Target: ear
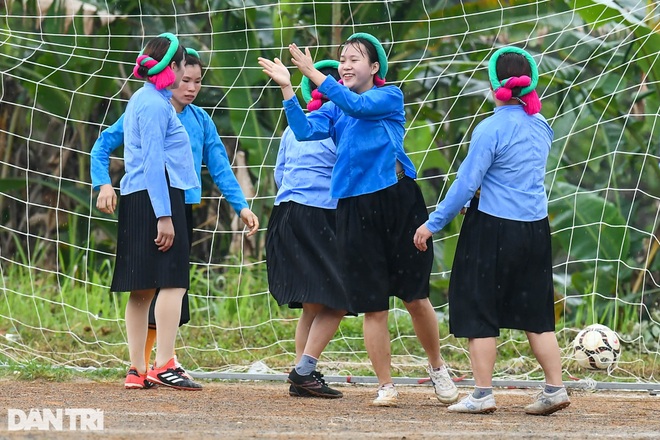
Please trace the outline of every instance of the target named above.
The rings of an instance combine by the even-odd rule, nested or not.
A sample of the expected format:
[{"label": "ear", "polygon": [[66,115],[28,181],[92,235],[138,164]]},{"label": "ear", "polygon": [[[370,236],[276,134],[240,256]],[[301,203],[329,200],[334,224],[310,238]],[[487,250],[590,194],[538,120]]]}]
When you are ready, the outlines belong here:
[{"label": "ear", "polygon": [[380,63],[377,61],[373,63],[371,67],[371,75],[375,75],[380,69]]}]

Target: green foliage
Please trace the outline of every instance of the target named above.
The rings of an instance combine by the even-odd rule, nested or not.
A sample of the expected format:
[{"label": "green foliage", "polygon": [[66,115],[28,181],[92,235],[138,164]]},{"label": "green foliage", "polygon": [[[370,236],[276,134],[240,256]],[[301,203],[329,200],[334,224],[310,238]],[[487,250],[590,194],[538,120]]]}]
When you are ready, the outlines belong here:
[{"label": "green foliage", "polygon": [[[523,45],[540,63],[539,89],[545,113],[555,132],[547,179],[557,288],[565,299],[561,328],[580,328],[595,321],[606,324],[640,345],[636,353],[657,352],[658,290],[634,288],[639,272],[648,271],[653,279],[660,271],[660,260],[649,258],[648,238],[657,234],[657,196],[660,192],[660,169],[657,165],[657,110],[660,106],[660,79],[658,19],[633,0],[608,1],[576,0],[562,2],[506,1],[459,1],[423,2],[408,0],[393,2],[283,2],[123,0],[112,4],[117,19],[103,26],[97,17],[89,34],[79,13],[69,24],[61,2],[54,2],[43,20],[26,19],[24,11],[36,17],[36,2],[12,2],[0,25],[0,71],[4,71],[0,131],[3,136],[0,194],[0,214],[9,233],[2,236],[2,270],[4,290],[0,293],[0,334],[18,335],[18,342],[9,342],[5,355],[28,367],[25,377],[56,378],[59,373],[30,364],[52,357],[53,361],[88,366],[120,365],[127,357],[122,316],[127,296],[108,293],[117,223],[95,211],[89,184],[87,154],[100,129],[117,119],[138,82],[116,80],[129,77],[134,58],[147,37],[169,29],[181,34],[183,43],[201,49],[206,64],[205,89],[195,104],[208,108],[228,146],[246,153],[249,166],[263,167],[255,182],[257,197],[252,208],[266,226],[275,184],[267,168],[274,164],[279,135],[286,125],[281,106],[281,93],[257,67],[257,56],[288,58],[284,47],[292,41],[311,49],[315,58],[335,57],[337,46],[354,31],[372,32],[384,41],[392,65],[387,80],[400,86],[405,94],[408,125],[404,144],[419,172],[419,183],[429,206],[444,197],[466,152],[473,127],[491,113],[485,62],[497,45]],[[229,243],[223,236],[220,241],[222,266],[198,265],[191,272],[191,305],[196,321],[181,330],[184,363],[209,368],[266,359],[275,366],[287,366],[293,358],[295,325],[300,312],[277,306],[268,292],[265,265],[225,258]],[[441,334],[446,334],[446,292],[461,221],[460,215],[437,236],[431,298],[440,315]],[[366,362],[361,318],[346,318],[325,354],[327,360],[340,360],[350,351],[358,362]],[[393,343],[394,355],[421,355],[407,314],[391,313],[391,334],[403,335]],[[501,349],[506,360],[497,369],[509,372],[530,368],[514,334],[514,343]],[[450,355],[458,365],[468,365],[464,350],[453,350]],[[208,262],[213,249],[193,260]],[[88,1],[102,9],[109,5],[103,1]],[[300,81],[300,73],[293,72],[294,85]]]}]

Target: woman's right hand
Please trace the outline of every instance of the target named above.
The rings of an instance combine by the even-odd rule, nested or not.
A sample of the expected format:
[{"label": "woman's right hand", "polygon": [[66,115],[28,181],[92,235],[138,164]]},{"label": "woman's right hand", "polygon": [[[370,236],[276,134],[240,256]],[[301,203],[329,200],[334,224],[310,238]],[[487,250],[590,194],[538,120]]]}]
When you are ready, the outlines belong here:
[{"label": "woman's right hand", "polygon": [[274,58],[274,60],[270,60],[265,58],[259,57],[258,62],[263,69],[264,74],[265,73],[283,89],[291,85],[290,73],[287,68],[283,64],[279,58]]},{"label": "woman's right hand", "polygon": [[116,208],[117,202],[117,197],[114,189],[111,184],[103,184],[100,188],[99,194],[97,198],[97,202],[96,205],[99,210],[107,214],[113,214]]},{"label": "woman's right hand", "polygon": [[157,246],[159,251],[164,252],[168,251],[172,246],[174,241],[175,233],[173,223],[171,217],[167,216],[168,217],[160,217],[158,220],[157,229],[158,233],[157,237],[154,241]]}]

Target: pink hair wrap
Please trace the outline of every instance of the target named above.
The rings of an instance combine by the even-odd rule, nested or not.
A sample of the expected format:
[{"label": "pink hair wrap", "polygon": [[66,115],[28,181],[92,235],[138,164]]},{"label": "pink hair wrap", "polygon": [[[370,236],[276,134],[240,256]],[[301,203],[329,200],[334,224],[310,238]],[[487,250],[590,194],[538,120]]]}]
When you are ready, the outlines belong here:
[{"label": "pink hair wrap", "polygon": [[[512,89],[518,87],[522,88],[531,85],[531,77],[524,75],[519,77],[512,77],[506,80],[504,84],[495,91],[495,96],[498,100],[506,102],[513,98]],[[532,115],[540,112],[541,108],[541,102],[535,90],[521,97],[515,97],[524,104],[523,106],[526,113]]]},{"label": "pink hair wrap", "polygon": [[323,95],[316,89],[311,92],[312,99],[307,103],[307,109],[310,111],[314,111],[319,109],[323,104]]},{"label": "pink hair wrap", "polygon": [[[154,75],[148,77],[148,80],[154,84],[157,90],[165,89],[174,83],[176,79],[176,75],[169,65],[164,70]],[[133,74],[138,78],[143,79],[143,77],[139,75],[138,71],[141,66],[145,67],[149,69],[159,63],[147,55],[141,55],[136,59],[136,64],[133,69]]]}]

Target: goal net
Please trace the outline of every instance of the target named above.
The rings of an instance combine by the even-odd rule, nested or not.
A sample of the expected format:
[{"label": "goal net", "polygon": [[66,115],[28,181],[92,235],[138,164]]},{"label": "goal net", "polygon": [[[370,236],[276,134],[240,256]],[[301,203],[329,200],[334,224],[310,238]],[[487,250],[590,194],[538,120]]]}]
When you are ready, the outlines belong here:
[{"label": "goal net", "polygon": [[[212,115],[252,211],[260,218],[261,229],[254,239],[247,239],[234,213],[207,173],[203,173],[203,200],[194,209],[194,240],[191,259],[191,322],[179,330],[177,357],[189,370],[201,372],[287,372],[295,356],[294,333],[300,311],[277,307],[268,290],[264,250],[265,233],[275,194],[273,170],[280,137],[286,125],[279,86],[269,81],[257,63],[257,57],[282,58],[288,65],[287,46],[292,42],[311,49],[314,59],[335,58],[337,46],[354,32],[369,32],[383,41],[391,65],[386,81],[404,90],[407,125],[405,148],[418,169],[420,185],[430,210],[444,197],[466,152],[474,126],[493,112],[485,61],[502,45],[516,45],[530,52],[539,66],[542,112],[556,133],[545,175],[553,246],[557,330],[565,377],[632,383],[657,383],[660,372],[660,293],[659,221],[660,209],[660,4],[656,1],[427,1],[181,1],[0,0],[0,363],[6,365],[38,363],[59,366],[125,368],[128,361],[124,315],[127,295],[109,292],[117,230],[116,217],[98,212],[89,174],[90,149],[102,130],[116,121],[141,82],[130,75],[137,54],[148,39],[168,30],[199,52],[205,65],[202,90],[195,103]],[[431,299],[437,313],[442,352],[458,376],[471,377],[466,342],[448,334],[447,290],[461,217],[434,236],[435,263],[431,279]],[[372,375],[362,336],[362,317],[346,317],[320,360],[325,372],[349,376]],[[622,356],[615,367],[595,373],[581,369],[573,359],[572,341],[579,330],[597,322],[616,331],[622,343]],[[395,376],[424,375],[425,358],[404,306],[393,299],[389,320]],[[530,380],[543,378],[522,332],[503,331],[498,341],[497,377]],[[111,161],[110,172],[116,189],[124,168],[120,149]],[[291,68],[294,84],[300,84],[300,73]]]}]

